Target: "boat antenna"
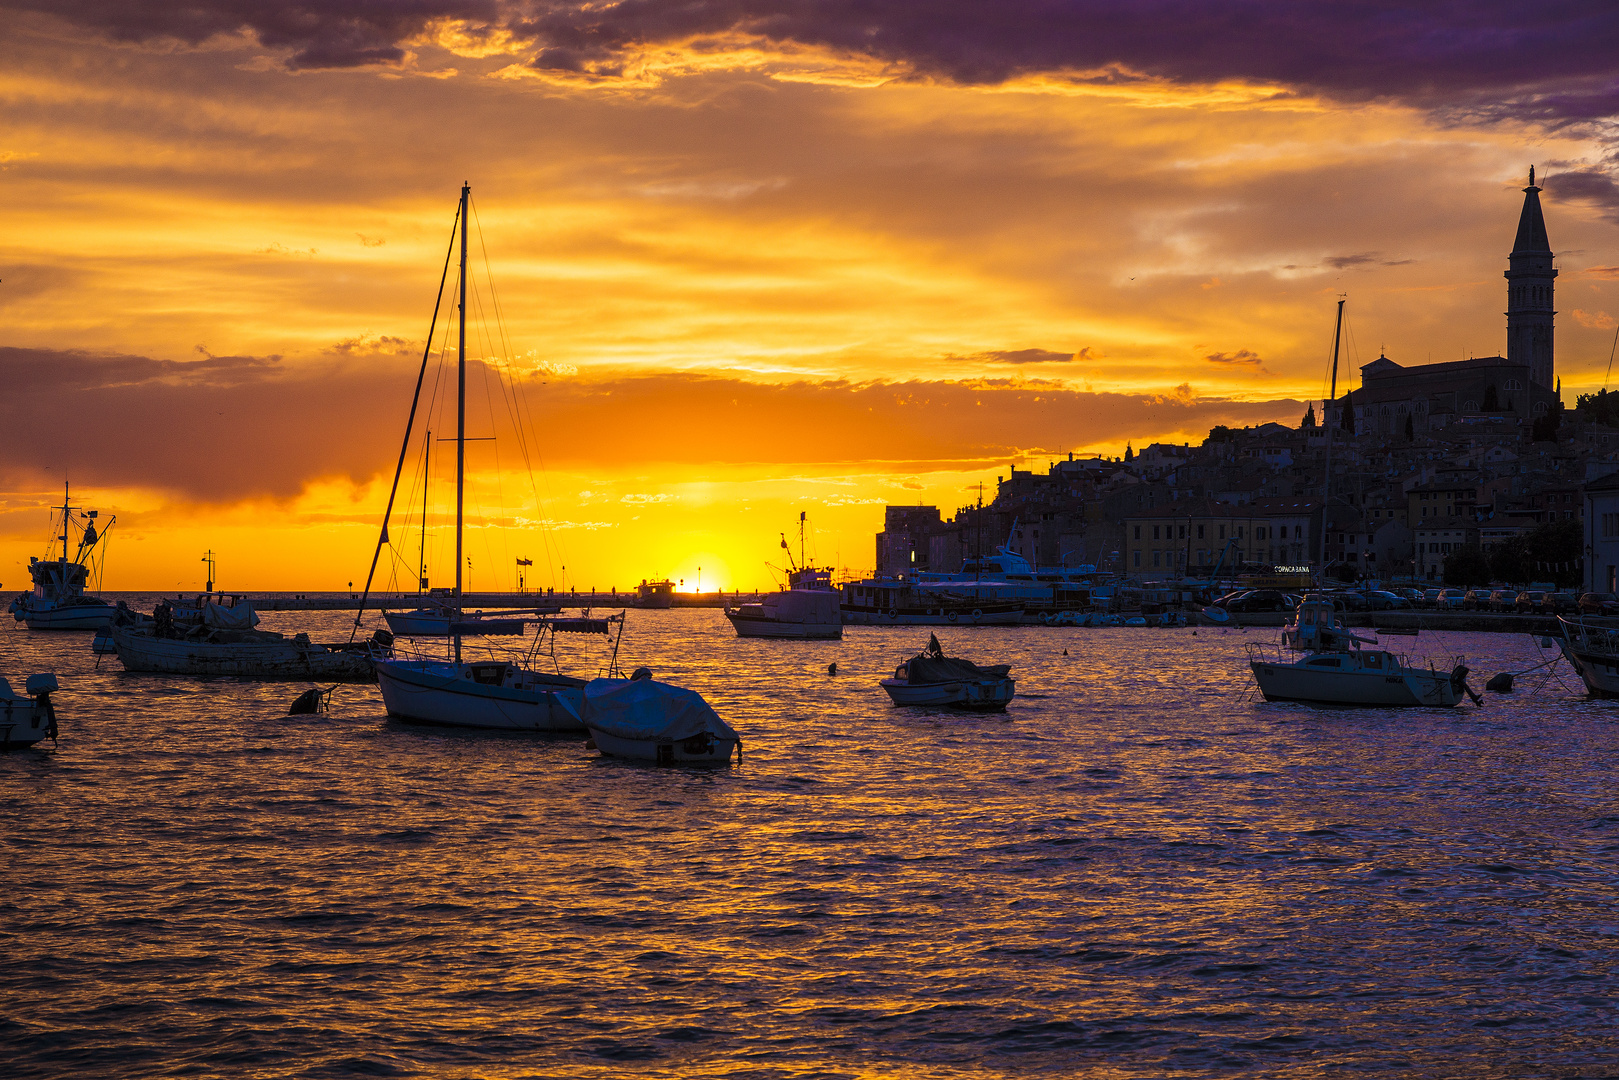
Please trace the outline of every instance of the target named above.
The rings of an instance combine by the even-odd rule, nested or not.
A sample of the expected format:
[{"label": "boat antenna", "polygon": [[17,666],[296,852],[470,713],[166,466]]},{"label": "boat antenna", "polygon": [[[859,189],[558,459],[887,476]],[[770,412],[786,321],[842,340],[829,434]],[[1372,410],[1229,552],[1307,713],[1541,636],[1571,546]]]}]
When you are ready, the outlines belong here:
[{"label": "boat antenna", "polygon": [[805,555],[805,524],[807,516],[807,512],[801,510],[800,517],[800,559],[799,561],[800,567],[806,566]]},{"label": "boat antenna", "polygon": [[458,304],[458,347],[456,497],[456,538],[455,623],[450,629],[453,642],[454,660],[458,665],[461,660],[461,636],[457,628],[462,620],[463,592],[462,569],[463,547],[465,425],[467,260],[468,252],[467,205],[471,187],[464,182],[461,193],[460,217],[461,221],[459,297]]},{"label": "boat antenna", "polygon": [[[1323,573],[1326,567],[1327,533],[1327,510],[1330,493],[1332,438],[1334,424],[1330,422],[1328,410],[1324,409],[1323,420],[1326,430],[1325,458],[1323,482],[1323,498],[1320,551],[1320,565]],[[1342,325],[1345,297],[1341,295],[1337,302],[1337,313],[1334,333],[1331,378],[1328,405],[1335,401]]]},{"label": "boat antenna", "polygon": [[464,204],[459,204],[437,296],[429,332],[408,418],[396,471],[382,523],[381,529],[364,589],[351,631],[351,643],[361,624],[382,548],[389,540],[387,528],[407,453],[424,381],[427,364],[430,357],[451,256],[453,252],[457,225],[461,224]]}]

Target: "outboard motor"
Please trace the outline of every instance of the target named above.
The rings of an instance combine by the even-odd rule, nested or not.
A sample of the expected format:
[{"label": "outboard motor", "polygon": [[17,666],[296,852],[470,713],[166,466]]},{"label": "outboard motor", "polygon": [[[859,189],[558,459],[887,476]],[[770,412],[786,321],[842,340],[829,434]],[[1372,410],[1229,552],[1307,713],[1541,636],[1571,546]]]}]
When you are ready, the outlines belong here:
[{"label": "outboard motor", "polygon": [[1459,695],[1464,693],[1477,705],[1482,706],[1483,700],[1481,696],[1472,691],[1467,682],[1467,676],[1471,670],[1465,665],[1458,664],[1451,674],[1451,683]]}]

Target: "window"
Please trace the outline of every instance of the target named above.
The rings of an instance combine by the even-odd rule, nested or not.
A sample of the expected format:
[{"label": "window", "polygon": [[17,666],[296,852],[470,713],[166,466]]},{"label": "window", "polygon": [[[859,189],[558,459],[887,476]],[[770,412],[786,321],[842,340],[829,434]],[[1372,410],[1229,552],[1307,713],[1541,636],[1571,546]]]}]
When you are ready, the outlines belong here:
[{"label": "window", "polygon": [[1152,563],[1154,568],[1157,568],[1161,566],[1161,552],[1155,548],[1153,552]]},{"label": "window", "polygon": [[1187,527],[1184,525],[1180,525],[1178,532],[1178,539],[1185,539],[1187,535]]},{"label": "window", "polygon": [[1234,536],[1238,539],[1242,539],[1244,534],[1244,527],[1240,526],[1236,526]]},{"label": "window", "polygon": [[1160,526],[1155,525],[1153,528],[1152,538],[1156,540],[1160,539]]},{"label": "window", "polygon": [[1197,539],[1201,540],[1205,538],[1205,525],[1199,524],[1196,528],[1196,533]]},{"label": "window", "polygon": [[1226,539],[1226,526],[1223,524],[1218,526],[1218,539],[1222,540]]},{"label": "window", "polygon": [[1478,412],[1478,404],[1476,400],[1468,400],[1463,402],[1462,409],[1465,412]]},{"label": "window", "polygon": [[1451,549],[1451,545],[1448,543],[1441,543],[1441,552],[1446,554],[1450,553]]},{"label": "window", "polygon": [[1136,550],[1134,553],[1134,565],[1136,568],[1140,568],[1142,564],[1142,554],[1140,550]]},{"label": "window", "polygon": [[1439,553],[1439,545],[1436,541],[1429,544],[1429,551],[1432,553]]},{"label": "window", "polygon": [[1134,539],[1139,541],[1142,537],[1142,528],[1139,524],[1134,527]]},{"label": "window", "polygon": [[1504,383],[1504,388],[1509,391],[1514,390],[1524,390],[1524,384],[1518,380],[1512,379],[1507,379]]}]

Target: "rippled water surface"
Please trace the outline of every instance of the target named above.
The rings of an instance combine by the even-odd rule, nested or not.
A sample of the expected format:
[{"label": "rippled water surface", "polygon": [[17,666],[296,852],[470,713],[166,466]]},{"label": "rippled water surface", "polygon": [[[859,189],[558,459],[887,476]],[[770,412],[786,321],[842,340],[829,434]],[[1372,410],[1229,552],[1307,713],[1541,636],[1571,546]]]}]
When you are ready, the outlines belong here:
[{"label": "rippled water surface", "polygon": [[[738,641],[718,611],[631,612],[623,659],[700,690],[746,739],[743,764],[718,772],[604,762],[575,738],[534,739],[431,732],[386,720],[374,686],[340,687],[329,716],[284,716],[302,686],[131,676],[89,654],[89,635],[0,630],[0,674],[59,673],[60,749],[0,756],[0,994],[5,1076],[759,1076],[1207,1075],[1594,1076],[1619,1070],[1619,811],[1614,772],[1619,706],[1582,700],[1576,677],[1531,675],[1481,709],[1335,712],[1245,699],[1244,645],[1276,631],[976,629],[940,632],[946,651],[1013,666],[1020,694],[1005,716],[958,716],[892,708],[876,682],[926,641],[927,630],[851,628],[841,644]],[[1465,653],[1476,676],[1529,667],[1546,656],[1527,636],[1427,634],[1395,646],[1443,663]],[[267,626],[341,637],[346,613],[269,613]],[[593,675],[600,641],[570,642],[572,673]]]}]

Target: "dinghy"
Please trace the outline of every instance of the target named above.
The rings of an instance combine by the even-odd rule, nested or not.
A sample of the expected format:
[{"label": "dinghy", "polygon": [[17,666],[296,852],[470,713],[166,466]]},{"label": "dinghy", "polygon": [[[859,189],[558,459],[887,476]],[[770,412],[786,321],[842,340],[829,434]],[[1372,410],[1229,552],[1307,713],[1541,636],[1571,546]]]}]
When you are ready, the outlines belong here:
[{"label": "dinghy", "polygon": [[647,669],[641,667],[631,679],[594,679],[584,686],[584,722],[597,748],[606,756],[665,764],[728,764],[735,749],[740,754],[741,740],[737,732],[722,720],[697,692],[654,680]]},{"label": "dinghy", "polygon": [[935,634],[930,636],[928,649],[898,667],[893,678],[881,680],[881,684],[896,706],[941,706],[980,711],[1002,711],[1013,698],[1016,683],[1009,675],[1010,665],[981,667],[963,659],[945,657]]}]

